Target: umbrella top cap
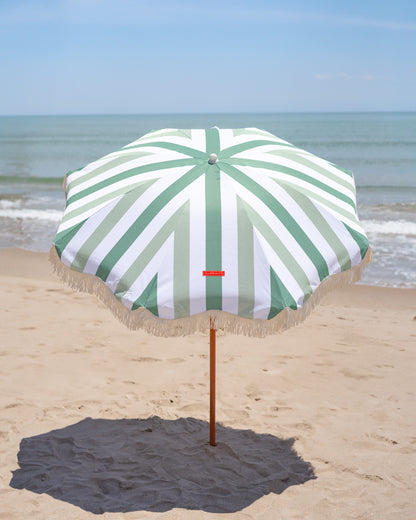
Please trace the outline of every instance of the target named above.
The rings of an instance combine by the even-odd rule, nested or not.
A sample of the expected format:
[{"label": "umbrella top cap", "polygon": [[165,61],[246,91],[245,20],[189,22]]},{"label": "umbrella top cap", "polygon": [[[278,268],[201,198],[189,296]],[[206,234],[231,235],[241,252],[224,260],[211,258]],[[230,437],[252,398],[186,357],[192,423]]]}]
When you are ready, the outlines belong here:
[{"label": "umbrella top cap", "polygon": [[213,164],[215,164],[218,160],[218,158],[216,154],[215,153],[211,153],[213,154],[210,154],[209,158],[208,163],[212,165]]}]

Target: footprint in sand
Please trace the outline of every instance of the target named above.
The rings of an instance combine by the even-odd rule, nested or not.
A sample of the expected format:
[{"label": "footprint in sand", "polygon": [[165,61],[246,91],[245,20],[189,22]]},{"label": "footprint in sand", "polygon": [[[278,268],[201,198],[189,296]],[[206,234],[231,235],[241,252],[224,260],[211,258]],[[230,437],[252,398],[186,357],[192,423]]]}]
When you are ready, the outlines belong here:
[{"label": "footprint in sand", "polygon": [[311,425],[307,423],[303,422],[301,423],[297,423],[290,425],[289,426],[289,427],[300,430],[305,431],[313,431],[316,429]]},{"label": "footprint in sand", "polygon": [[371,374],[365,374],[359,373],[349,369],[343,369],[340,371],[344,376],[358,380],[374,378],[381,379],[384,377]]}]

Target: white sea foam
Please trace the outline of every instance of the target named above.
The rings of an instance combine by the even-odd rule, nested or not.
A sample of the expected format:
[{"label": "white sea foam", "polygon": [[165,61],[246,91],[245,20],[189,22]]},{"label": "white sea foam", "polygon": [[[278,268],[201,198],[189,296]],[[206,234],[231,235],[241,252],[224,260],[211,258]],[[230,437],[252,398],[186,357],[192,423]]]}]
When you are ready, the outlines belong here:
[{"label": "white sea foam", "polygon": [[24,220],[37,220],[59,222],[62,217],[62,211],[55,210],[51,209],[44,210],[36,209],[16,209],[12,207],[0,209],[0,218],[6,218]]},{"label": "white sea foam", "polygon": [[377,220],[362,220],[361,223],[367,234],[400,235],[416,236],[416,222],[405,220],[389,220],[385,221]]},{"label": "white sea foam", "polygon": [[0,210],[6,210],[14,208],[19,208],[21,205],[21,200],[14,200],[4,199],[0,199]]}]

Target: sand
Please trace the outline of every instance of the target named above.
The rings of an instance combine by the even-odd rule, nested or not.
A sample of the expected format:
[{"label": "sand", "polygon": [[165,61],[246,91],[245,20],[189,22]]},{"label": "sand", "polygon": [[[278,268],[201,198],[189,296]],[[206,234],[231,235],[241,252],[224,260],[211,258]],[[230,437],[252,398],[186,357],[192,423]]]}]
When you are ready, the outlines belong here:
[{"label": "sand", "polygon": [[306,322],[283,333],[260,340],[239,336],[217,336],[217,447],[208,446],[208,366],[209,338],[203,335],[166,339],[127,329],[93,296],[73,292],[62,284],[51,271],[45,254],[12,249],[0,251],[1,312],[0,379],[0,518],[5,520],[42,519],[196,519],[215,518],[252,519],[370,519],[413,520],[416,516],[415,484],[416,450],[415,364],[416,352],[416,290],[371,287],[357,285],[329,294]]}]

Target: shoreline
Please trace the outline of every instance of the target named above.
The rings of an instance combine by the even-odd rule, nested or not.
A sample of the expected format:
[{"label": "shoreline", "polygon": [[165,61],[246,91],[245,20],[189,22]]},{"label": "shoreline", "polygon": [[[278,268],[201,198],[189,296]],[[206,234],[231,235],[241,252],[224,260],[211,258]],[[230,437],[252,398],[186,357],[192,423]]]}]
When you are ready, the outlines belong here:
[{"label": "shoreline", "polygon": [[95,296],[71,290],[54,275],[48,261],[48,254],[16,249],[1,249],[0,254],[0,331],[2,339],[0,347],[0,459],[0,510],[7,520],[58,518],[93,520],[98,513],[118,520],[155,519],[178,520],[213,519],[212,510],[231,520],[255,520],[275,517],[320,520],[376,518],[414,520],[413,482],[416,459],[416,422],[414,374],[416,363],[416,289],[354,285],[328,293],[304,322],[281,333],[261,339],[217,334],[217,447],[212,451],[208,444],[209,394],[209,337],[201,334],[167,339],[125,328]]}]

